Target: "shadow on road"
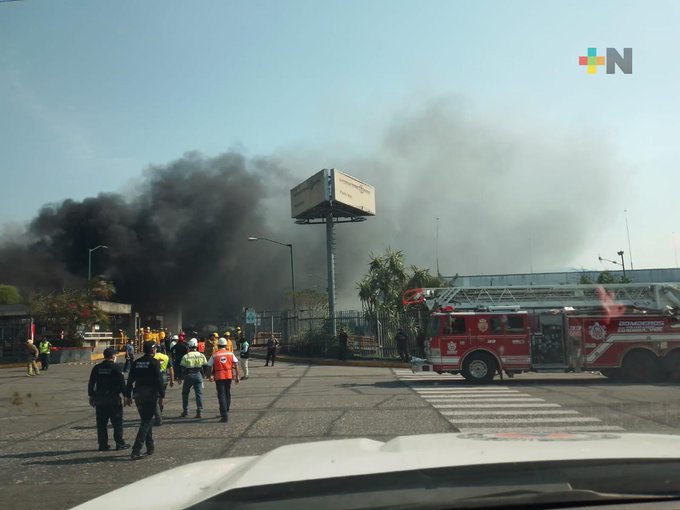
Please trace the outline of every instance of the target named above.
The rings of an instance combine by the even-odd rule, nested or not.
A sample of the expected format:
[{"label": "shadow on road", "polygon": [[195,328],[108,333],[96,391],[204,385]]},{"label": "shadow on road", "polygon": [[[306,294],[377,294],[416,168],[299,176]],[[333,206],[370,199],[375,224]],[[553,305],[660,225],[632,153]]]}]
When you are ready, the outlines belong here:
[{"label": "shadow on road", "polygon": [[89,449],[85,450],[61,451],[29,452],[31,453],[24,453],[10,454],[0,455],[0,459],[11,459],[9,458],[18,459],[26,459],[42,457],[53,457],[71,454],[86,453],[92,453],[94,449]]},{"label": "shadow on road", "polygon": [[22,465],[62,466],[103,463],[118,462],[131,462],[129,454],[124,455],[112,456],[105,455],[94,457],[54,460],[38,461],[26,462]]},{"label": "shadow on road", "polygon": [[387,388],[392,389],[397,388],[404,387],[405,383],[401,381],[397,380],[391,381],[380,381],[373,383],[344,383],[336,385],[334,387],[343,388],[357,388],[364,387],[383,388]]},{"label": "shadow on road", "polygon": [[640,383],[629,383],[600,378],[585,379],[581,378],[554,380],[556,379],[532,379],[528,380],[506,379],[502,380],[496,379],[489,384],[481,385],[468,382],[462,379],[449,379],[442,377],[442,380],[425,379],[421,381],[414,379],[406,380],[380,381],[372,383],[343,383],[334,386],[340,388],[356,388],[365,387],[382,388],[415,387],[445,387],[492,388],[496,386],[507,386],[511,387],[534,386],[567,387],[582,386],[617,387],[634,385],[639,386],[669,387],[679,385],[676,383],[660,382]]}]

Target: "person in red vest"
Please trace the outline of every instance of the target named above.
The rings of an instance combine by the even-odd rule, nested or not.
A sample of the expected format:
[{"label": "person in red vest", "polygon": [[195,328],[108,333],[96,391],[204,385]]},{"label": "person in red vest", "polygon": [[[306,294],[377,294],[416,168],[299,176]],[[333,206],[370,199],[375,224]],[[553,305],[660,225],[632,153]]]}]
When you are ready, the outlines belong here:
[{"label": "person in red vest", "polygon": [[208,363],[208,367],[210,371],[210,381],[215,382],[220,410],[221,422],[228,422],[228,412],[230,408],[231,398],[231,384],[233,379],[237,385],[239,383],[238,360],[234,354],[227,349],[227,340],[223,337],[218,339],[218,350],[214,352]]}]

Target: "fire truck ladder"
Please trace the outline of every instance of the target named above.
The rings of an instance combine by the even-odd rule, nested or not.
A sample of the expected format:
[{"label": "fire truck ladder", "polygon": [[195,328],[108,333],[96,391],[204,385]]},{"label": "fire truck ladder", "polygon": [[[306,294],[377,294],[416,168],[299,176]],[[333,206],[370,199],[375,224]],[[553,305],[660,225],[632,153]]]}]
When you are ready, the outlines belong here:
[{"label": "fire truck ladder", "polygon": [[513,308],[540,310],[568,307],[581,308],[601,307],[605,299],[614,304],[659,311],[664,311],[669,308],[680,308],[680,285],[676,283],[655,283],[649,284],[568,285],[544,286],[455,287],[420,289],[413,294],[411,303],[424,302],[430,310],[437,310],[448,307],[458,310],[474,310],[482,308],[494,309]]}]

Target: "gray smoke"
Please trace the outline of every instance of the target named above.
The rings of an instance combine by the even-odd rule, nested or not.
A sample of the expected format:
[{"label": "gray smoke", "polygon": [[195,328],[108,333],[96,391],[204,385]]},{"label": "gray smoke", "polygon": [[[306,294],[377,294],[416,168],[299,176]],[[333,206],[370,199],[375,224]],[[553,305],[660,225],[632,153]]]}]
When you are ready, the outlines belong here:
[{"label": "gray smoke", "polygon": [[93,254],[93,274],[105,273],[120,289],[116,298],[150,311],[162,311],[181,303],[187,312],[209,318],[236,313],[242,305],[270,309],[286,307],[290,282],[289,250],[264,242],[247,242],[250,235],[294,243],[297,287],[326,291],[325,229],[321,226],[296,226],[290,218],[289,189],[322,168],[336,167],[376,187],[377,215],[362,223],[339,225],[336,229],[338,298],[341,308],[357,307],[355,284],[366,271],[370,253],[382,253],[387,246],[406,251],[407,262],[435,269],[435,218],[440,217],[439,246],[441,272],[445,275],[479,273],[526,272],[529,268],[529,243],[535,270],[552,270],[569,265],[595,231],[607,224],[610,211],[618,209],[614,186],[614,162],[599,139],[597,146],[589,141],[593,135],[576,136],[552,126],[519,132],[487,119],[478,119],[451,100],[441,98],[399,114],[383,132],[373,137],[374,144],[362,153],[333,151],[286,154],[250,159],[233,152],[209,159],[194,152],[166,165],[149,167],[134,197],[111,194],[44,207],[22,235],[6,236],[0,246],[0,283],[17,284],[26,292],[72,285],[87,277],[87,250],[102,243],[110,248]]},{"label": "gray smoke", "polygon": [[[342,225],[337,228],[337,267],[340,298],[356,298],[355,283],[366,271],[369,252],[382,253],[387,246],[404,250],[408,263],[435,269],[436,218],[439,217],[439,257],[441,274],[490,274],[537,271],[557,271],[571,266],[594,236],[610,223],[612,216],[620,209],[619,198],[625,195],[626,186],[616,174],[622,171],[604,140],[590,133],[576,134],[552,125],[515,129],[511,121],[483,118],[463,107],[458,100],[440,99],[416,106],[397,115],[384,131],[373,138],[374,144],[364,155],[336,154],[323,166],[334,166],[376,187],[377,215],[361,224]],[[305,159],[296,154],[296,165]],[[280,164],[289,166],[285,158]]]}]

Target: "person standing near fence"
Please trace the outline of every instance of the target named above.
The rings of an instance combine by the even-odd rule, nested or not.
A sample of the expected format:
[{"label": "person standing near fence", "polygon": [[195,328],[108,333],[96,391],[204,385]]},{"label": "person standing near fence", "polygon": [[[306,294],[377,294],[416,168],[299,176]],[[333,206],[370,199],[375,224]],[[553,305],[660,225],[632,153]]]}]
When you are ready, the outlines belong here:
[{"label": "person standing near fence", "polygon": [[408,353],[408,348],[407,344],[408,340],[404,331],[401,327],[396,334],[395,339],[397,346],[399,357],[402,361],[407,362],[411,360]]},{"label": "person standing near fence", "polygon": [[341,326],[338,336],[339,358],[340,360],[345,361],[347,356],[348,336],[344,329]]},{"label": "person standing near fence", "polygon": [[265,366],[269,366],[269,362],[271,361],[271,365],[273,368],[274,364],[276,355],[276,351],[279,344],[278,340],[272,335],[267,342],[266,362]]},{"label": "person standing near fence", "polygon": [[125,362],[123,370],[126,374],[134,361],[134,346],[132,340],[128,339],[124,347],[125,351]]},{"label": "person standing near fence", "polygon": [[242,379],[248,379],[249,375],[249,355],[250,345],[245,336],[240,343],[240,356],[243,368],[243,375]]},{"label": "person standing near fence", "polygon": [[43,337],[39,345],[39,351],[41,366],[41,370],[48,370],[49,364],[49,358],[52,345],[46,337]]}]

